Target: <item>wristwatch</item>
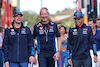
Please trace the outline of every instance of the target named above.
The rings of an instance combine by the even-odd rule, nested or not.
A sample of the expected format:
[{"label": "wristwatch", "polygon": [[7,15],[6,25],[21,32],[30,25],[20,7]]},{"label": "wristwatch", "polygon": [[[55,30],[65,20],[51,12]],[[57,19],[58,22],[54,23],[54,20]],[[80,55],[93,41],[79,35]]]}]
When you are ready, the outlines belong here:
[{"label": "wristwatch", "polygon": [[58,50],[57,52],[61,53],[62,52]]}]

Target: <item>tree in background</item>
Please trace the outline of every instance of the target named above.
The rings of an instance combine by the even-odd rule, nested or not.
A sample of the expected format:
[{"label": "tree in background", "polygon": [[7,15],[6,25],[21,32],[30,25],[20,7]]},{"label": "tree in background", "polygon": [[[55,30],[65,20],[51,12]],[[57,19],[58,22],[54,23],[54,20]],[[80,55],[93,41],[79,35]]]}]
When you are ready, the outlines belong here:
[{"label": "tree in background", "polygon": [[68,30],[70,30],[68,29],[74,25],[74,19],[70,19],[70,20],[66,22],[65,20],[62,24],[63,25],[66,27],[67,27]]},{"label": "tree in background", "polygon": [[38,14],[32,11],[24,11],[22,12],[23,14],[23,21],[24,25],[26,20],[28,22],[27,26],[29,26],[32,32],[33,26],[37,23],[33,20],[35,20],[35,18]]}]

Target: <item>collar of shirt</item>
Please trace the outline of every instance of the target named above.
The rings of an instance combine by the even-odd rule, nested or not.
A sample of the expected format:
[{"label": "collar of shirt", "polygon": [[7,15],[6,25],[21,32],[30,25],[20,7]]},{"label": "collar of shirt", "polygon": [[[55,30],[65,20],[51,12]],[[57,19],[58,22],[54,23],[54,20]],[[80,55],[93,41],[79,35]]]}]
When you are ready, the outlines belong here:
[{"label": "collar of shirt", "polygon": [[87,25],[83,23],[82,26],[78,26],[76,25],[77,28],[81,28],[85,25]]}]

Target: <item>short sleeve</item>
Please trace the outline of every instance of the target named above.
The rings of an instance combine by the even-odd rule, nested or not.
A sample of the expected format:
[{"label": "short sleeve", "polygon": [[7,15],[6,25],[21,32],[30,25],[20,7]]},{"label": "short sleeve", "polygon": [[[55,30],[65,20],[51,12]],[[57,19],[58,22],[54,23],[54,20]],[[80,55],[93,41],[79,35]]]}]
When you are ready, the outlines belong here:
[{"label": "short sleeve", "polygon": [[56,25],[56,37],[60,37],[60,32],[59,34],[57,23]]}]

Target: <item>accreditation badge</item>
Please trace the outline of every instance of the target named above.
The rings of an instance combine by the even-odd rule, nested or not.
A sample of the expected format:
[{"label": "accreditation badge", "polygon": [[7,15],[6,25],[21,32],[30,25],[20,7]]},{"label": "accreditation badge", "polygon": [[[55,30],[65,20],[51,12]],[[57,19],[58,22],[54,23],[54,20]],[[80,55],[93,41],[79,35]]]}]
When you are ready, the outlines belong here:
[{"label": "accreditation badge", "polygon": [[78,33],[77,34],[77,29],[73,29],[73,35],[77,35]]},{"label": "accreditation badge", "polygon": [[26,34],[26,30],[27,29],[23,28],[22,27],[21,34]]},{"label": "accreditation badge", "polygon": [[87,30],[89,30],[87,28],[83,28],[83,34],[87,34]]}]

